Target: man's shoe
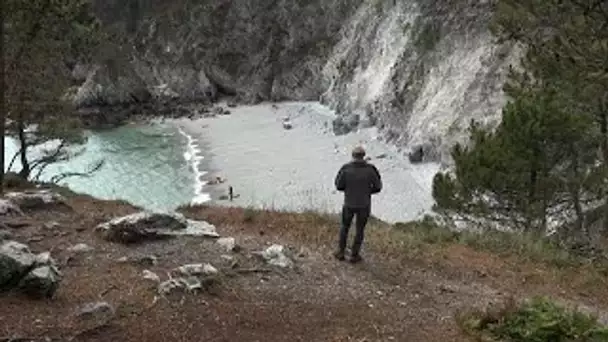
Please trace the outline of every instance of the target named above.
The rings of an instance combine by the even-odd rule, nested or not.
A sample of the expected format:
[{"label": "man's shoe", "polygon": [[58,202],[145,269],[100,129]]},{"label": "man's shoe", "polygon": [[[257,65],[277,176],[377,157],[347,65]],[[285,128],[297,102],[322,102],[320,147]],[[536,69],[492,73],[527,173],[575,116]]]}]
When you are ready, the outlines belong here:
[{"label": "man's shoe", "polygon": [[364,260],[362,258],[360,255],[352,255],[350,259],[350,262],[354,264],[354,263],[358,263]]},{"label": "man's shoe", "polygon": [[345,259],[345,255],[343,251],[339,251],[334,253],[334,257],[340,261],[344,261]]}]

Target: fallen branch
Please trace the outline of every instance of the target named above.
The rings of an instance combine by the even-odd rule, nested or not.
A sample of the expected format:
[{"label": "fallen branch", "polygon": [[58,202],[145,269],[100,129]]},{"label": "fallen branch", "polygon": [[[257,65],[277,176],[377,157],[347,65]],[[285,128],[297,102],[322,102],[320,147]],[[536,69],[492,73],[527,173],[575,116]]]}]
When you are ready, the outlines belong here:
[{"label": "fallen branch", "polygon": [[103,298],[106,294],[113,290],[118,289],[118,288],[115,284],[112,285],[103,291],[99,294],[99,298]]},{"label": "fallen branch", "polygon": [[237,269],[234,271],[241,274],[256,273],[270,273],[274,271],[272,269],[260,268],[247,268],[245,269]]},{"label": "fallen branch", "polygon": [[63,180],[67,178],[74,177],[79,177],[86,178],[90,177],[96,172],[102,168],[105,162],[106,161],[102,160],[98,162],[89,170],[84,172],[69,172],[63,173],[56,175],[51,178],[50,182],[56,184]]}]

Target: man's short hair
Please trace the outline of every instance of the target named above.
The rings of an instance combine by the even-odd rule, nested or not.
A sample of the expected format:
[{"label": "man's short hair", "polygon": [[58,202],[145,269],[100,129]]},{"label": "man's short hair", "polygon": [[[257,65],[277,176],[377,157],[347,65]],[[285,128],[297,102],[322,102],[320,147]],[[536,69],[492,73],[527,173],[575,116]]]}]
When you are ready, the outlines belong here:
[{"label": "man's short hair", "polygon": [[352,157],[356,159],[362,159],[365,157],[366,153],[363,147],[361,146],[356,146],[352,151]]}]

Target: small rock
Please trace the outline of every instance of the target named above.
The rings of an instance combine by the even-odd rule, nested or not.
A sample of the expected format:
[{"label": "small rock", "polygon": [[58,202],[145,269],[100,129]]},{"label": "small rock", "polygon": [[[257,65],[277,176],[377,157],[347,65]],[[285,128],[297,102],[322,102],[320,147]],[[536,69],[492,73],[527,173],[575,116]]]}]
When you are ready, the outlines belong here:
[{"label": "small rock", "polygon": [[269,247],[260,254],[265,259],[268,264],[284,268],[292,266],[293,262],[285,255],[284,250],[284,246],[275,244]]},{"label": "small rock", "polygon": [[59,223],[54,221],[49,222],[45,223],[44,222],[44,227],[49,230],[55,230],[61,227]]},{"label": "small rock", "polygon": [[226,237],[224,238],[219,238],[217,241],[218,244],[223,247],[226,251],[230,252],[234,252],[238,251],[239,247],[237,246],[235,238],[231,237]]},{"label": "small rock", "polygon": [[28,239],[27,240],[28,243],[36,242],[40,242],[40,241],[44,240],[44,237],[37,235],[38,236],[34,236]]},{"label": "small rock", "polygon": [[298,256],[300,258],[304,258],[310,255],[310,250],[307,248],[303,246],[299,249]]},{"label": "small rock", "polygon": [[179,281],[175,279],[169,279],[159,284],[158,289],[158,293],[162,295],[167,295],[177,290],[183,289],[184,288],[183,284]]},{"label": "small rock", "polygon": [[408,155],[408,156],[410,163],[414,164],[415,163],[419,163],[423,162],[424,158],[424,150],[423,146],[419,145],[413,147]]},{"label": "small rock", "polygon": [[175,272],[184,276],[210,275],[214,275],[218,273],[218,270],[210,264],[206,263],[204,264],[190,264],[181,266],[174,270]]},{"label": "small rock", "polygon": [[196,277],[189,277],[185,278],[181,278],[180,281],[189,292],[192,292],[196,290],[202,290],[203,286],[200,280]]},{"label": "small rock", "polygon": [[35,264],[38,265],[42,266],[43,265],[55,265],[55,263],[53,259],[51,257],[50,252],[44,252],[35,256]]},{"label": "small rock", "polygon": [[160,284],[161,280],[159,276],[155,273],[148,270],[144,270],[143,273],[143,278],[154,282]]},{"label": "small rock", "polygon": [[234,259],[234,257],[230,255],[221,255],[220,258],[228,262],[232,262]]},{"label": "small rock", "polygon": [[106,302],[97,302],[95,303],[91,303],[85,304],[82,308],[78,310],[77,316],[83,318],[100,317],[106,317],[110,316],[110,317],[114,315],[115,310],[113,306]]},{"label": "small rock", "polygon": [[125,256],[118,259],[117,260],[118,262],[123,263],[130,263],[134,265],[142,266],[147,267],[153,266],[157,264],[157,257],[153,255],[144,255],[146,256],[142,256],[132,257],[130,258]]},{"label": "small rock", "polygon": [[388,155],[386,154],[382,154],[378,155],[374,158],[378,159],[382,159],[387,158]]},{"label": "small rock", "polygon": [[157,257],[156,257],[152,255],[148,255],[144,256],[140,256],[132,259],[130,260],[135,264],[142,266],[152,266],[156,265],[158,261]]},{"label": "small rock", "polygon": [[56,291],[61,280],[61,274],[57,268],[53,265],[48,265],[44,266],[38,267],[28,273],[19,283],[19,288],[25,293],[33,297],[42,298],[52,298]]},{"label": "small rock", "polygon": [[88,245],[83,243],[78,243],[80,244],[77,244],[68,248],[67,250],[70,252],[77,253],[86,253],[90,252],[94,250],[94,248]]}]

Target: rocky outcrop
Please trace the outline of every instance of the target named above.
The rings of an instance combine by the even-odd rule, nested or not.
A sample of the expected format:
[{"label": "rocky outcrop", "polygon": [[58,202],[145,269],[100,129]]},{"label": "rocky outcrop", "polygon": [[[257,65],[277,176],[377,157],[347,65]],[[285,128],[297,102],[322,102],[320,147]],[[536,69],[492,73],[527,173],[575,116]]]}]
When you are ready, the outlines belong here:
[{"label": "rocky outcrop", "polygon": [[42,210],[50,207],[67,206],[64,197],[56,193],[49,190],[29,190],[31,191],[17,192],[13,192],[5,194],[6,199],[15,205],[20,210]]},{"label": "rocky outcrop", "polygon": [[26,245],[13,241],[5,241],[0,246],[0,290],[17,290],[36,298],[51,298],[55,293],[60,283],[62,276],[55,264],[49,253],[44,253],[37,255],[33,254]]},{"label": "rocky outcrop", "polygon": [[87,76],[84,82],[78,89],[72,99],[73,103],[78,107],[105,106],[110,106],[129,103],[138,103],[147,101],[151,98],[151,94],[141,77],[130,67],[125,67],[116,62],[94,66]]},{"label": "rocky outcrop", "polygon": [[[90,95],[91,102],[87,100],[87,96],[78,96],[77,103],[100,102],[115,103],[115,99],[131,102],[131,90],[142,89],[142,84],[155,97],[162,99],[179,99],[183,101],[213,101],[220,95],[237,96],[240,102],[253,103],[265,100],[300,99],[317,100],[323,89],[320,72],[333,45],[337,42],[340,26],[361,1],[336,0],[327,2],[317,0],[305,3],[285,0],[256,0],[244,3],[230,2],[209,3],[209,1],[180,1],[170,4],[159,4],[154,1],[142,2],[136,13],[138,19],[133,31],[124,33],[132,40],[132,46],[121,53],[128,55],[120,64],[124,74],[133,74],[133,87],[124,87],[120,77],[95,77],[91,73],[82,87],[91,91],[78,91],[80,95]],[[131,9],[128,2],[107,1],[97,1],[96,6],[104,22],[111,24],[132,19],[123,15]],[[98,95],[108,95],[108,102]],[[105,94],[98,89],[108,90]]]},{"label": "rocky outcrop", "polygon": [[97,226],[96,230],[102,234],[103,238],[108,241],[126,244],[140,243],[145,241],[170,238],[182,235],[213,237],[219,237],[214,226],[205,222],[188,220],[180,214],[173,214],[146,212],[137,213],[117,218]]}]

